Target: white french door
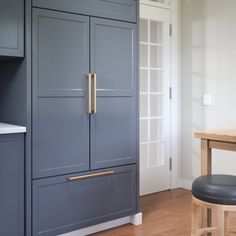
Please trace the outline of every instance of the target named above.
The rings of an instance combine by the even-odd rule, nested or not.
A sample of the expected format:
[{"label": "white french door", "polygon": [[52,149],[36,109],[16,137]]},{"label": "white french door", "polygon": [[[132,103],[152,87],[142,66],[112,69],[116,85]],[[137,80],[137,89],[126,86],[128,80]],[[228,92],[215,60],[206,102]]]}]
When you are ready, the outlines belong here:
[{"label": "white french door", "polygon": [[169,166],[170,150],[170,100],[169,96],[170,80],[170,37],[169,33],[170,21],[170,10],[141,4],[140,9],[140,195],[148,194],[165,190],[170,188],[170,170]]}]

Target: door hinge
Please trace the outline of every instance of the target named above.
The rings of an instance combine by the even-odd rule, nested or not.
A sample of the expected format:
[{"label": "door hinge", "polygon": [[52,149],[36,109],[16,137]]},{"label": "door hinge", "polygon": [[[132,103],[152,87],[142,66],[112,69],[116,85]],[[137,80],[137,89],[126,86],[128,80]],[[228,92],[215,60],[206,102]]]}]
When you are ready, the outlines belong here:
[{"label": "door hinge", "polygon": [[172,37],[172,24],[170,24],[169,27],[169,36]]},{"label": "door hinge", "polygon": [[172,158],[169,158],[169,169],[171,172],[172,168]]},{"label": "door hinge", "polygon": [[172,97],[172,87],[169,87],[169,98],[171,101]]}]

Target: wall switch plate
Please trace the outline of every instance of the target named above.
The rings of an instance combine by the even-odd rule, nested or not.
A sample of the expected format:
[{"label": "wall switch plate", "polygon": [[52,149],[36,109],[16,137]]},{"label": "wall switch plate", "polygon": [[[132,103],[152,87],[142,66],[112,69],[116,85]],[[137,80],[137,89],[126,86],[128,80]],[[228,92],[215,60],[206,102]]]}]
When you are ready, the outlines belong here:
[{"label": "wall switch plate", "polygon": [[204,106],[211,106],[212,104],[212,95],[208,94],[204,94],[202,100],[202,102]]}]

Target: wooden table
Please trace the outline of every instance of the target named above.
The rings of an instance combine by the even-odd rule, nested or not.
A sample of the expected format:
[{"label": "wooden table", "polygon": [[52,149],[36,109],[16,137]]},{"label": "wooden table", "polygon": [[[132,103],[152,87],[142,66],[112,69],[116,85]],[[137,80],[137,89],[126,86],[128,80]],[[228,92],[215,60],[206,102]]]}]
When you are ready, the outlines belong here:
[{"label": "wooden table", "polygon": [[[223,150],[236,151],[236,128],[234,129],[221,129],[217,130],[201,131],[195,132],[195,137],[201,139],[201,175],[207,175],[212,173],[212,149],[219,149]],[[202,225],[203,227],[207,226],[210,227],[211,225],[211,211],[209,210],[207,211],[203,211],[202,214]],[[207,234],[211,236],[211,233]]]}]

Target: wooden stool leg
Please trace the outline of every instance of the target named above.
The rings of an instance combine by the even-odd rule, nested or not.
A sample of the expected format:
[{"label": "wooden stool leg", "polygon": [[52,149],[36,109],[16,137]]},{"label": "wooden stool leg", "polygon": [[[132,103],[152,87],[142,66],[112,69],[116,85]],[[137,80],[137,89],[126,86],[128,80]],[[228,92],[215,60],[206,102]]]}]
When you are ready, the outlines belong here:
[{"label": "wooden stool leg", "polygon": [[[200,228],[204,228],[211,227],[211,209],[209,209],[205,207],[201,208],[201,214],[200,212],[201,218],[199,224],[200,222]],[[213,234],[210,232],[208,233],[202,233],[202,236],[210,236]]]},{"label": "wooden stool leg", "polygon": [[229,236],[230,232],[229,234],[229,212],[227,211],[226,210],[224,216],[225,218],[224,222],[225,226],[225,233],[224,231],[225,235],[225,236]]},{"label": "wooden stool leg", "polygon": [[225,220],[224,213],[225,213],[223,208],[220,206],[218,206],[217,209],[217,223],[218,231],[217,229],[218,235],[219,236],[224,236],[225,234]]},{"label": "wooden stool leg", "polygon": [[200,223],[199,220],[199,209],[200,207],[195,203],[193,199],[192,200],[192,221],[191,232],[191,236],[198,236],[197,231],[199,228]]}]

